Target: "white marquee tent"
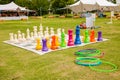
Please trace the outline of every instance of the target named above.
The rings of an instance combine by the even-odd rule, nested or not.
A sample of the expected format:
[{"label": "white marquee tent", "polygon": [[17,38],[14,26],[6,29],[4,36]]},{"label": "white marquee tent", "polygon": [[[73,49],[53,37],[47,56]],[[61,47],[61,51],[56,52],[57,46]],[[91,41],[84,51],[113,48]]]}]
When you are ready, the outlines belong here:
[{"label": "white marquee tent", "polygon": [[26,11],[27,12],[29,10],[24,7],[19,6],[13,2],[10,2],[12,3],[1,5],[0,6],[0,20],[15,20],[28,19],[28,16],[24,15],[24,14],[16,16],[17,15],[7,16],[8,15],[4,13],[4,16],[2,16],[2,12],[8,12],[6,11],[13,12],[17,12],[15,14],[22,11]]},{"label": "white marquee tent", "polygon": [[79,0],[79,1],[71,5],[70,5],[66,7],[72,10],[72,11],[76,13],[80,12],[89,11],[97,9],[104,8],[106,10],[105,8],[107,7],[107,11],[109,9],[110,10],[116,7],[117,5],[107,1],[108,0]]},{"label": "white marquee tent", "polygon": [[0,5],[0,10],[19,10],[17,9],[23,10],[27,10],[23,7],[21,7],[17,5],[13,2],[11,2],[11,3],[3,5]]}]

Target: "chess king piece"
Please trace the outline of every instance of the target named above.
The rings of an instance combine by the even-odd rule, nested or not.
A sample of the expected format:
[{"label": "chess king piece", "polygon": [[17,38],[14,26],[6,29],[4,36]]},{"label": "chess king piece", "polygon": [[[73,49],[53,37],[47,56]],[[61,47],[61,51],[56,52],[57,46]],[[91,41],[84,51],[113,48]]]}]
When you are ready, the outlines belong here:
[{"label": "chess king piece", "polygon": [[27,31],[27,40],[30,40],[30,31],[28,27],[26,33]]},{"label": "chess king piece", "polygon": [[77,45],[81,44],[80,33],[80,27],[78,26],[76,26],[76,36],[74,44]]},{"label": "chess king piece", "polygon": [[89,33],[87,29],[85,31],[84,43],[89,43]]},{"label": "chess king piece", "polygon": [[51,48],[53,50],[57,49],[58,48],[56,42],[56,36],[54,36],[56,35],[52,36]]},{"label": "chess king piece", "polygon": [[69,46],[73,46],[74,45],[73,36],[73,30],[68,30],[68,41],[67,45]]},{"label": "chess king piece", "polygon": [[100,31],[98,31],[98,36],[97,41],[103,41],[102,36],[102,32]]},{"label": "chess king piece", "polygon": [[47,42],[47,40],[46,39],[42,39],[42,43],[43,47],[42,45],[42,51],[48,51]]},{"label": "chess king piece", "polygon": [[61,36],[61,40],[60,47],[66,47],[65,35],[64,31],[62,31]]},{"label": "chess king piece", "polygon": [[35,40],[37,41],[36,50],[41,50],[42,47],[40,43],[40,39],[38,38]]},{"label": "chess king piece", "polygon": [[90,32],[90,42],[95,42],[95,31],[92,29]]},{"label": "chess king piece", "polygon": [[14,39],[14,34],[13,33],[9,33],[10,37],[10,41],[12,41],[13,43]]}]

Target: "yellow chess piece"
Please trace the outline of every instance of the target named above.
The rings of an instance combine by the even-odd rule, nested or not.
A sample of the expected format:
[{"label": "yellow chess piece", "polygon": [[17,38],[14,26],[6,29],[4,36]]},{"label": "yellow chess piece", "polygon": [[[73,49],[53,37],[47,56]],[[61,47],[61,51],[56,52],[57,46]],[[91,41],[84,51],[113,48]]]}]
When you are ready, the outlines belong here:
[{"label": "yellow chess piece", "polygon": [[58,36],[56,36],[56,46],[58,47],[60,44],[58,38]]},{"label": "yellow chess piece", "polygon": [[36,41],[37,41],[36,50],[41,50],[42,48],[41,44],[40,43],[40,38],[37,38]]}]

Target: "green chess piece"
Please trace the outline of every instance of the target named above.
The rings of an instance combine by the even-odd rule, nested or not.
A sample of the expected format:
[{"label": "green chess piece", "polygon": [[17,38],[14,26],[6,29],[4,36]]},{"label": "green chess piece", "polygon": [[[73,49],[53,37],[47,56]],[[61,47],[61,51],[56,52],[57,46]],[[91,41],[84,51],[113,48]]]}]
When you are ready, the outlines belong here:
[{"label": "green chess piece", "polygon": [[88,30],[85,30],[85,36],[84,43],[89,43],[90,42],[89,38],[89,34]]},{"label": "green chess piece", "polygon": [[66,47],[65,35],[65,33],[63,31],[61,34],[61,40],[60,47]]}]

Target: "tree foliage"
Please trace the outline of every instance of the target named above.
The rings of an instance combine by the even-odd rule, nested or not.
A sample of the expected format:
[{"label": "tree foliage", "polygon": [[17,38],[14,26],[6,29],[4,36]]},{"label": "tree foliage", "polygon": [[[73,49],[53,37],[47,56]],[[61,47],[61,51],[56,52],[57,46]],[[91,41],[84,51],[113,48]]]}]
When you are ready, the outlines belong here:
[{"label": "tree foliage", "polygon": [[56,9],[63,8],[67,5],[74,3],[74,0],[0,0],[0,4],[6,4],[11,2],[12,1],[13,1],[17,4],[23,7],[25,7],[29,9],[37,11],[38,15],[43,14],[47,14],[50,7],[51,8],[53,12],[54,11],[57,13],[63,12],[65,10],[60,10],[60,11]]}]

